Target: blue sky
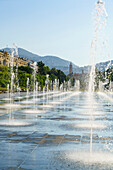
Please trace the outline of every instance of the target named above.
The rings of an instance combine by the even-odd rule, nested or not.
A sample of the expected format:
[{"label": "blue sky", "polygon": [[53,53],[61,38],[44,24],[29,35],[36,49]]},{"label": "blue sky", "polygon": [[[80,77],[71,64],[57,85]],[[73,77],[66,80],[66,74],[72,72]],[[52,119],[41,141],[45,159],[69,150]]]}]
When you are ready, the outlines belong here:
[{"label": "blue sky", "polygon": [[[18,47],[20,47],[39,55],[43,56],[46,55],[54,55],[71,61],[75,64],[81,66],[89,64],[90,52],[90,46],[93,36],[93,26],[92,12],[94,9],[96,0],[0,0],[0,48],[4,48],[7,44],[11,48],[13,43],[16,43]],[[106,34],[108,38],[109,46],[109,51],[110,57],[107,56],[98,58],[96,62],[105,61],[113,58],[113,51],[112,47],[113,41],[113,0],[108,0],[110,1],[105,0],[106,2],[106,7],[109,17],[107,23]]]}]

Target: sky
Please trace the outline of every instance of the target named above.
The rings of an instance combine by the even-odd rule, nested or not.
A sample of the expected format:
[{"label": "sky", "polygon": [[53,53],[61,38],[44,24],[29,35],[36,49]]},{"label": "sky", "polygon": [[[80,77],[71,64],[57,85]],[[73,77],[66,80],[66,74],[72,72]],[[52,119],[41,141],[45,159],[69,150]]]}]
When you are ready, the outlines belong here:
[{"label": "sky", "polygon": [[[23,48],[29,51],[42,56],[47,55],[52,55],[57,56],[70,61],[76,65],[81,66],[88,65],[90,60],[90,49],[91,43],[93,36],[94,28],[93,30],[94,25],[92,13],[95,7],[96,0],[0,0],[0,49],[7,47],[5,46],[12,47],[14,42],[18,47]],[[106,61],[113,58],[113,50],[112,46],[113,42],[113,0],[104,0],[106,3],[106,9],[109,16],[107,21],[106,32],[107,37],[108,41],[108,48],[109,58],[107,55],[103,57],[98,58],[96,62]]]}]

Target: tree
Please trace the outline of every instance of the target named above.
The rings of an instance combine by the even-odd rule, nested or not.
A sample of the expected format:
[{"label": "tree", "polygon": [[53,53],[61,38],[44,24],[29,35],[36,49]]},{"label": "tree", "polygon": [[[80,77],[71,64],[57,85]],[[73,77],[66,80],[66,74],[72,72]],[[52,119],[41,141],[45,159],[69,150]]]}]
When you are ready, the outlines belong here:
[{"label": "tree", "polygon": [[[32,74],[33,73],[33,69],[31,67],[27,66],[21,66],[17,68],[19,69],[18,70],[24,71],[28,73],[28,74]],[[16,67],[15,68],[16,70]]]},{"label": "tree", "polygon": [[44,68],[45,64],[41,61],[39,62],[37,62],[38,69],[38,73],[42,75],[44,74],[45,76],[45,69]]},{"label": "tree", "polygon": [[42,90],[45,85],[46,76],[44,75],[38,74],[37,72],[36,76],[36,80],[39,84],[39,85],[41,88]]},{"label": "tree", "polygon": [[25,90],[26,88],[27,81],[27,77],[31,78],[30,77],[29,74],[24,71],[22,71],[20,70],[18,75],[20,76],[18,76],[19,80],[19,86],[22,87],[20,88]]},{"label": "tree", "polygon": [[59,80],[59,84],[61,84],[65,81],[67,81],[66,76],[63,71],[59,70],[58,71],[58,76],[57,76]]}]

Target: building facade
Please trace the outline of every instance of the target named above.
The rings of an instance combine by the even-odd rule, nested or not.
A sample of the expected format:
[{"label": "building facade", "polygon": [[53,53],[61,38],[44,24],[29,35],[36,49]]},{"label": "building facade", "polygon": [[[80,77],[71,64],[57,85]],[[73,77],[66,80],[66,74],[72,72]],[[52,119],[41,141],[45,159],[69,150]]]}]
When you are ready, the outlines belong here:
[{"label": "building facade", "polygon": [[[21,66],[29,66],[29,62],[31,66],[32,64],[33,66],[33,61],[31,61],[25,58],[21,58],[17,56],[14,56],[13,61],[13,66],[18,66],[16,65]],[[10,67],[11,59],[10,53],[9,55],[6,51],[2,50],[4,51],[0,51],[0,64],[3,65]]]},{"label": "building facade", "polygon": [[72,63],[70,63],[69,68],[69,75],[73,74],[72,65]]}]

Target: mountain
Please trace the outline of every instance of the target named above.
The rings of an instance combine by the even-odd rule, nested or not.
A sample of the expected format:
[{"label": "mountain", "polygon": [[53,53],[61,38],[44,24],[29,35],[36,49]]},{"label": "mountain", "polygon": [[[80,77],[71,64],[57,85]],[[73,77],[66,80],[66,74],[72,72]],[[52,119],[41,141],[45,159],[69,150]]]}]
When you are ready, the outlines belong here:
[{"label": "mountain", "polygon": [[[109,60],[111,61],[101,62],[96,64],[96,66],[97,70],[102,71],[104,71],[108,69],[109,68],[113,67],[113,60]],[[92,66],[86,66],[82,67],[79,67],[84,70],[85,73],[88,73],[90,71],[91,67]]]},{"label": "mountain", "polygon": [[113,60],[109,60],[111,61],[101,62],[97,64],[96,65],[96,66],[99,71],[103,71],[109,69],[107,68],[113,67]]},{"label": "mountain", "polygon": [[[20,48],[18,48],[18,53],[19,57],[23,57],[28,59],[31,60],[38,62],[41,61],[47,66],[49,66],[51,68],[56,67],[54,68],[62,70],[65,74],[69,74],[69,67],[70,61],[59,58],[61,57],[53,56],[40,56],[32,53],[24,49]],[[80,70],[79,66],[76,65],[72,63],[73,67],[73,72],[78,72],[76,71]],[[4,51],[8,51],[6,52],[11,53],[11,49],[9,48],[4,48]]]},{"label": "mountain", "polygon": [[[54,68],[59,69],[63,71],[66,75],[69,74],[69,67],[70,61],[59,58],[61,57],[53,56],[40,56],[36,54],[33,54],[33,53],[21,48],[18,48],[18,53],[19,57],[23,57],[28,59],[31,60],[38,62],[41,61],[47,66],[49,66],[51,68],[56,67]],[[103,71],[112,66],[113,66],[113,60],[110,61],[112,62],[109,61],[97,63],[96,66],[99,71]],[[73,69],[73,73],[81,73],[82,71],[83,69],[85,73],[88,73],[90,70],[91,66],[88,66],[80,67],[76,65],[71,62],[72,64]],[[11,49],[9,48],[5,48],[3,49],[9,53],[11,53]]]},{"label": "mountain", "polygon": [[[28,51],[21,48],[18,48],[18,53],[19,57],[23,57],[28,59],[31,60],[35,61],[36,60],[40,58],[40,56],[32,53]],[[11,48],[4,48],[4,51],[6,51],[11,54]]]}]

